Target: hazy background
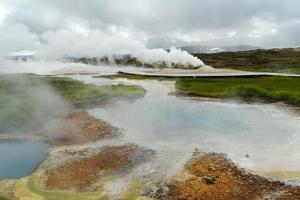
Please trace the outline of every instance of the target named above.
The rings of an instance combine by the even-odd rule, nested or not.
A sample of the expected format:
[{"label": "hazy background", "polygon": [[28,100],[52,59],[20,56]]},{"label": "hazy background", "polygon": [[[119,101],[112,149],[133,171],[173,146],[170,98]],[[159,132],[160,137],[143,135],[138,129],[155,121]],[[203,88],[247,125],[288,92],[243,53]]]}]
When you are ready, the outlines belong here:
[{"label": "hazy background", "polygon": [[0,55],[7,55],[14,51],[33,50],[41,56],[52,57],[60,57],[65,55],[86,56],[92,56],[105,55],[113,53],[128,53],[151,58],[161,55],[161,52],[148,52],[149,48],[168,48],[172,46],[180,46],[197,44],[217,46],[247,44],[265,48],[278,47],[300,46],[300,1],[296,0],[186,0],[92,0],[85,1],[74,0],[0,0]]}]

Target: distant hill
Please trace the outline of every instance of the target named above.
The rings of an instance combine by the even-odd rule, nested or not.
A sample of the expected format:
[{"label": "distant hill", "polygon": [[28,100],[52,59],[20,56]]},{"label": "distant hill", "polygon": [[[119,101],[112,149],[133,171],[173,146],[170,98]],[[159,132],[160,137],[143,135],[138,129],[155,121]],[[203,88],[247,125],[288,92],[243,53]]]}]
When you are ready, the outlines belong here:
[{"label": "distant hill", "polygon": [[279,72],[294,73],[300,73],[300,48],[283,48],[281,49],[278,48],[274,49],[261,49],[246,51],[230,52],[208,53],[197,53],[193,55],[203,60],[205,64],[212,66],[216,68],[229,68],[242,70],[259,71]]},{"label": "distant hill", "polygon": [[6,56],[5,57],[5,58],[13,60],[17,60],[28,61],[32,60],[35,56],[35,52],[30,50],[26,50],[24,51],[16,51],[12,52]]},{"label": "distant hill", "polygon": [[241,45],[231,46],[219,47],[215,47],[199,45],[193,45],[191,46],[177,47],[188,52],[192,54],[203,53],[210,53],[227,52],[232,52],[245,51],[252,50],[261,49],[260,47],[248,45]]}]

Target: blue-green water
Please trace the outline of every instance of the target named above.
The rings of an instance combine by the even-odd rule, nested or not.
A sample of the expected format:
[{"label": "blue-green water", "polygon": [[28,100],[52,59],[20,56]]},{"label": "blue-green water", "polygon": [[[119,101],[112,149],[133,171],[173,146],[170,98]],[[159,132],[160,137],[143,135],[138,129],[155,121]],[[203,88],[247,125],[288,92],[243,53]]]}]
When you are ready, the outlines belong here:
[{"label": "blue-green water", "polygon": [[[217,152],[227,154],[231,159],[242,167],[259,172],[282,171],[300,172],[300,118],[287,113],[276,105],[266,104],[242,104],[238,102],[196,101],[189,99],[183,99],[168,95],[168,93],[174,91],[174,82],[162,82],[150,80],[136,80],[118,79],[110,80],[79,75],[70,77],[85,82],[99,85],[114,84],[129,84],[140,85],[147,90],[146,96],[133,103],[123,102],[112,102],[108,107],[89,110],[94,116],[106,120],[123,131],[123,137],[116,142],[123,143],[134,143],[156,151],[156,159],[152,164],[148,171],[161,175],[177,173],[191,157],[195,149],[206,152]],[[143,175],[147,167],[142,168]]]},{"label": "blue-green water", "polygon": [[0,141],[0,179],[9,179],[20,178],[31,174],[39,165],[45,158],[48,147],[48,144],[36,141],[16,139],[5,139]]},{"label": "blue-green water", "polygon": [[268,171],[279,170],[296,171],[300,170],[300,118],[289,115],[276,107],[271,105],[258,105],[242,104],[235,102],[194,101],[167,95],[168,90],[163,84],[155,82],[142,82],[142,86],[146,88],[148,92],[145,98],[139,100],[132,104],[119,102],[105,108],[91,110],[90,112],[96,116],[106,120],[118,127],[122,128],[125,132],[124,140],[146,146],[157,151],[159,157],[161,152],[166,159],[175,160],[179,163],[181,157],[187,153],[192,153],[196,148],[202,151],[226,153],[235,161],[246,168],[259,171]]}]

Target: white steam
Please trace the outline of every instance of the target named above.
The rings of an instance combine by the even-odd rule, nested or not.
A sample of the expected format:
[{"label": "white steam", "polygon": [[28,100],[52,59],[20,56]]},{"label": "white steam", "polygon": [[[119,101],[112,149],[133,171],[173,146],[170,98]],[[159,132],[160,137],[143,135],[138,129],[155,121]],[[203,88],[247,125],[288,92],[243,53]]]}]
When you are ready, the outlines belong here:
[{"label": "white steam", "polygon": [[43,125],[47,121],[58,114],[68,110],[72,107],[58,94],[45,82],[41,78],[40,80],[36,77],[31,78],[27,76],[19,75],[1,75],[1,83],[5,84],[1,87],[1,94],[0,99],[1,103],[0,110],[0,133],[6,133],[11,132],[13,133],[33,131]]},{"label": "white steam", "polygon": [[110,34],[104,33],[98,30],[89,31],[77,28],[76,31],[70,30],[48,31],[42,35],[42,41],[37,50],[39,57],[57,59],[65,56],[76,57],[98,57],[117,55],[130,55],[140,60],[141,62],[151,64],[160,63],[164,63],[168,66],[175,64],[197,67],[205,64],[199,59],[193,56],[187,52],[173,47],[168,51],[163,49],[150,49],[145,46],[144,41],[136,39],[133,36],[116,33]]},{"label": "white steam", "polygon": [[97,57],[95,58],[129,55],[136,58],[141,62],[145,64],[165,64],[170,67],[175,65],[199,67],[205,64],[201,60],[193,56],[187,52],[173,47],[167,50],[161,48],[155,49],[150,49],[145,45],[147,42],[147,37],[140,33],[130,31],[132,30],[111,28],[111,30],[89,29],[82,25],[75,24],[71,24],[64,29],[46,31],[46,32],[39,34],[32,32],[29,27],[23,24],[18,24],[0,24],[0,42],[5,44],[0,47],[0,56],[6,57],[14,52],[33,50],[36,54],[36,58],[43,60],[54,60],[66,57]]},{"label": "white steam", "polygon": [[145,49],[145,51],[141,51],[140,55],[134,55],[142,61],[146,63],[157,63],[163,61],[169,66],[172,66],[172,64],[186,65],[190,65],[195,67],[204,65],[204,63],[199,59],[185,51],[183,51],[174,47],[172,47],[169,52],[163,49]]},{"label": "white steam", "polygon": [[97,70],[95,66],[90,66],[85,64],[77,63],[64,63],[57,61],[51,61],[39,60],[27,62],[19,61],[15,61],[4,59],[0,60],[0,74],[5,74],[26,73],[31,73],[43,75],[53,74],[60,73],[67,73],[72,72],[76,73],[87,72],[97,72]]}]

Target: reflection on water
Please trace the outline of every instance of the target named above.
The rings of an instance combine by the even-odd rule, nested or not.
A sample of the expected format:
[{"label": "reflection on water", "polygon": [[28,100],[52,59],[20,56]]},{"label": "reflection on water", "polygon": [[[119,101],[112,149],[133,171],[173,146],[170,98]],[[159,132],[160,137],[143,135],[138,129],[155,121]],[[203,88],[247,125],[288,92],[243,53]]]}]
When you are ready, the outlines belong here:
[{"label": "reflection on water", "polygon": [[27,140],[13,139],[6,139],[4,140],[0,140],[0,179],[4,179],[19,178],[26,176],[32,173],[34,169],[38,167],[38,165],[42,162],[45,157],[48,146],[47,144],[40,142]]}]

